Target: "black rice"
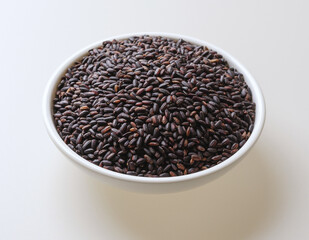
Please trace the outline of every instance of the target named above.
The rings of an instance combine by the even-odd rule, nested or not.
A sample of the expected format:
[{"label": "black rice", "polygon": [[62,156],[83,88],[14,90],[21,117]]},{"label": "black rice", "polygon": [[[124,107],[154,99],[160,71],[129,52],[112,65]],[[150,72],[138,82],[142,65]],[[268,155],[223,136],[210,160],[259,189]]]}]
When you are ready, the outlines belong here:
[{"label": "black rice", "polygon": [[85,159],[101,167],[121,173],[137,176],[154,177],[166,177],[184,175],[207,169],[220,163],[236,153],[245,143],[253,131],[255,118],[255,105],[252,101],[251,91],[247,85],[242,74],[229,66],[227,62],[221,55],[205,46],[199,46],[180,39],[175,40],[163,37],[154,37],[145,35],[122,40],[104,41],[100,47],[89,50],[88,54],[68,68],[60,81],[54,100],[54,115],[55,125],[60,136],[70,148]]}]

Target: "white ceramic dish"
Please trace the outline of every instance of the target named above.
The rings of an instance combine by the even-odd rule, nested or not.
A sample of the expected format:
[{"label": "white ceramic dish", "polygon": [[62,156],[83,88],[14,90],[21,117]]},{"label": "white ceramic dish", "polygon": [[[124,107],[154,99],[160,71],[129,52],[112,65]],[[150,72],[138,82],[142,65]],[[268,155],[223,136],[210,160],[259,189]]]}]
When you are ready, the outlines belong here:
[{"label": "white ceramic dish", "polygon": [[[104,182],[111,185],[120,187],[124,189],[152,193],[166,193],[185,190],[201,185],[222,175],[226,172],[248,153],[255,143],[260,135],[263,128],[265,117],[265,105],[263,96],[259,86],[253,77],[244,66],[228,53],[212,44],[207,42],[190,37],[175,34],[156,32],[147,33],[135,33],[111,37],[92,44],[79,51],[65,61],[53,74],[46,88],[43,101],[43,114],[45,123],[50,137],[57,147],[70,159],[86,171],[96,176]],[[231,66],[236,68],[243,74],[248,85],[251,89],[253,96],[253,100],[256,104],[256,117],[253,131],[250,137],[243,147],[232,156],[223,162],[209,169],[188,175],[174,177],[160,178],[154,178],[133,176],[117,173],[100,167],[87,161],[70,149],[59,136],[54,125],[52,113],[52,101],[54,97],[58,82],[68,67],[87,53],[91,49],[99,46],[103,41],[115,39],[124,39],[133,36],[145,35],[144,34],[169,37],[175,39],[181,38],[194,44],[203,45],[220,53],[228,62]]]}]

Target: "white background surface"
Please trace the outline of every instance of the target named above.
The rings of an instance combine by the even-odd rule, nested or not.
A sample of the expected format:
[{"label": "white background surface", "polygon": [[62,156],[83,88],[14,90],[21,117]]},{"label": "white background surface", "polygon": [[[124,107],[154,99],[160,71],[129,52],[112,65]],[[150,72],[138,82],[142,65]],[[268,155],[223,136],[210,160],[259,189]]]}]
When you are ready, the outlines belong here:
[{"label": "white background surface", "polygon": [[[170,239],[261,240],[309,239],[309,185],[309,124],[308,77],[309,31],[308,1],[122,1],[1,1],[0,6],[0,115],[0,153],[0,239],[67,239],[117,239],[140,240]],[[41,104],[43,90],[53,71],[71,54],[90,43],[110,36],[137,31],[158,31],[178,33],[191,36],[211,42],[231,53],[247,67],[260,84],[265,95],[267,106],[267,121],[262,136],[248,156],[225,176],[207,185],[186,192],[163,195],[145,195],[127,192],[106,186],[87,175],[62,156],[48,137],[42,121]]]}]

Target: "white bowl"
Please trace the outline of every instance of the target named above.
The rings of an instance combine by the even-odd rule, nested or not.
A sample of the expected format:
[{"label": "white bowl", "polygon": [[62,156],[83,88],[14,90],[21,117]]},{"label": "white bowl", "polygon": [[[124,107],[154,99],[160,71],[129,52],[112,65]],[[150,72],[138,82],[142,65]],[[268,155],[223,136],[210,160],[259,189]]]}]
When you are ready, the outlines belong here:
[{"label": "white bowl", "polygon": [[[150,193],[166,193],[186,190],[201,185],[222,175],[243,158],[253,146],[260,135],[263,128],[265,117],[265,105],[263,96],[259,86],[253,77],[246,68],[228,53],[214,45],[207,42],[190,37],[175,34],[156,32],[137,33],[111,37],[92,44],[79,51],[65,61],[54,73],[50,79],[45,92],[43,102],[43,110],[44,120],[50,137],[57,147],[70,159],[86,171],[96,176],[105,183],[125,189]],[[211,168],[191,174],[180,176],[160,178],[156,178],[133,176],[119,173],[102,168],[85,160],[66,145],[57,132],[54,124],[52,111],[53,107],[53,101],[58,83],[68,67],[72,65],[77,60],[81,59],[89,50],[100,46],[103,41],[115,39],[125,39],[134,36],[144,35],[145,34],[152,36],[162,36],[176,39],[180,38],[189,42],[199,45],[203,45],[218,52],[227,60],[229,64],[243,74],[246,82],[252,91],[253,100],[256,104],[256,117],[254,125],[254,129],[248,140],[241,149],[232,156],[223,162]]]}]

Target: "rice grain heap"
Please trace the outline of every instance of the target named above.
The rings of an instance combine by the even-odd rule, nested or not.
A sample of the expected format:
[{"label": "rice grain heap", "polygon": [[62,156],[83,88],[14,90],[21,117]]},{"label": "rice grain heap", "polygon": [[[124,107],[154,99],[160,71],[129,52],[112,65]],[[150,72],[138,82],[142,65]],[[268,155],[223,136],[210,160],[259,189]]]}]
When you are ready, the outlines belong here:
[{"label": "rice grain heap", "polygon": [[66,144],[74,151],[85,159],[103,168],[125,174],[149,177],[169,177],[193,173],[217,165],[237,152],[246,142],[253,130],[255,115],[255,105],[252,101],[251,91],[244,80],[243,75],[229,65],[221,55],[203,46],[198,46],[180,39],[175,40],[164,37],[157,37],[144,35],[123,40],[104,41],[100,47],[91,50],[80,60],[69,67],[59,83],[54,101],[54,118],[57,131]]}]

